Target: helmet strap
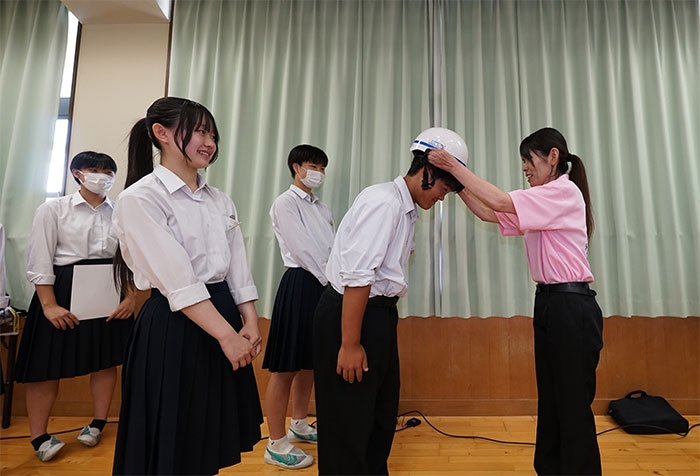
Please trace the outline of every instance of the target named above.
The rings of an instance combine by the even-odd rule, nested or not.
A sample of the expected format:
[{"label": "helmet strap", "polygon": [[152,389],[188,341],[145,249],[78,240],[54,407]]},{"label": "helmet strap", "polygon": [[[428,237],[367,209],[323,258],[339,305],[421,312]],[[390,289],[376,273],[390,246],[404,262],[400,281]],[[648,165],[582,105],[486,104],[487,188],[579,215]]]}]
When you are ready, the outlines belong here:
[{"label": "helmet strap", "polygon": [[430,176],[428,156],[428,151],[431,149],[426,149],[423,153],[422,161],[423,167],[423,176],[421,186],[422,190],[428,190],[432,188],[435,183],[435,177],[430,181]]}]

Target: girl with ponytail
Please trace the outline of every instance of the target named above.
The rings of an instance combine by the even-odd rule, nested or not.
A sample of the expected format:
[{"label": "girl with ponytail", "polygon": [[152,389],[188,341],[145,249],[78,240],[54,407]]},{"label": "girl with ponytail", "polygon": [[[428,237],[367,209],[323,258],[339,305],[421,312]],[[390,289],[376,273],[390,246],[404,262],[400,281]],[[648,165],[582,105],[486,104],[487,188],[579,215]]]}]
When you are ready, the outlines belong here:
[{"label": "girl with ponytail", "polygon": [[[119,240],[121,253],[114,265],[120,286],[150,291],[151,295],[141,308],[133,330],[123,369],[122,401],[113,470],[114,474],[215,474],[222,468],[240,462],[240,453],[251,450],[259,440],[262,414],[251,362],[261,352],[261,339],[254,302],[259,297],[247,262],[237,211],[231,199],[219,190],[208,185],[198,171],[212,165],[218,154],[218,131],[213,115],[201,104],[182,98],[166,97],[157,100],[150,106],[145,117],[134,125],[130,134],[127,181],[115,207],[113,229]],[[159,151],[160,164],[154,165],[153,146]]]},{"label": "girl with ponytail", "polygon": [[459,196],[473,213],[484,221],[498,223],[502,235],[524,235],[528,263],[532,279],[537,282],[533,319],[536,374],[538,393],[538,418],[534,466],[537,474],[601,475],[601,465],[594,418],[590,406],[594,400],[596,385],[596,370],[602,345],[602,313],[595,298],[596,294],[588,285],[594,280],[587,257],[588,243],[593,231],[593,221],[586,173],[582,160],[569,152],[564,136],[554,128],[542,128],[524,139],[519,146],[523,172],[531,188],[507,193],[477,176],[444,151],[434,150],[428,154],[431,163],[453,174],[465,187]]}]

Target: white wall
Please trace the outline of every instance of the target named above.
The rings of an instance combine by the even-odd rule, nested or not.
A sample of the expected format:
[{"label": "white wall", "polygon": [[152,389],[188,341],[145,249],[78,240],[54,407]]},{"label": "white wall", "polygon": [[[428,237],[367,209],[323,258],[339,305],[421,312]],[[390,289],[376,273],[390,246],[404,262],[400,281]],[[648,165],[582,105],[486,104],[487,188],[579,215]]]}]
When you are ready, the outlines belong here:
[{"label": "white wall", "polygon": [[[166,91],[169,27],[169,23],[99,24],[83,24],[80,41],[76,83],[74,93],[74,106],[69,155],[69,160],[77,153],[86,150],[94,150],[106,153],[114,158],[118,166],[116,185],[109,195],[114,199],[122,189],[126,175],[127,161],[127,135],[134,122],[143,117],[148,106],[156,99],[165,95]],[[77,190],[77,185],[67,170],[66,195]]]}]

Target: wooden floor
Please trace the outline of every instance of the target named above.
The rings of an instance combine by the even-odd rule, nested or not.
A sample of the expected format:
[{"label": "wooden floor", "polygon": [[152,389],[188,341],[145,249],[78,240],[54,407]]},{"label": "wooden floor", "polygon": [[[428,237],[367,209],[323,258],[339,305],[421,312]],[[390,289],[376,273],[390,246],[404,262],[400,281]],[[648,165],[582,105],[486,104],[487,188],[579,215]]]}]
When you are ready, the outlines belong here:
[{"label": "wooden floor", "polygon": [[[533,445],[510,445],[475,439],[463,439],[444,436],[433,429],[423,420],[420,425],[397,432],[389,462],[389,470],[392,476],[497,476],[535,475],[532,467]],[[40,463],[32,449],[26,436],[28,430],[26,417],[14,417],[10,428],[0,430],[0,474],[9,476],[18,475],[42,475],[71,476],[110,474],[117,424],[108,424],[100,444],[91,449],[76,441],[78,429],[88,422],[85,417],[56,417],[51,420],[49,429],[54,433],[64,430],[74,429],[58,436],[67,444],[53,461]],[[694,428],[685,439],[675,435],[630,435],[619,429],[600,435],[598,439],[602,455],[603,473],[607,476],[700,476],[700,428]],[[473,435],[508,441],[533,442],[535,433],[535,419],[531,417],[428,417],[429,422],[442,431],[454,435]],[[316,464],[303,470],[291,471],[264,464],[262,455],[266,444],[264,439],[257,445],[252,453],[244,454],[242,463],[222,470],[219,474],[242,475],[306,475],[317,474]],[[606,416],[597,416],[596,421],[599,432],[615,427],[614,422]],[[312,445],[299,445],[316,457],[316,448]],[[700,417],[687,417],[691,424],[700,422]],[[267,429],[263,424],[262,431],[265,436]],[[5,439],[14,436],[24,436],[16,439]]]}]

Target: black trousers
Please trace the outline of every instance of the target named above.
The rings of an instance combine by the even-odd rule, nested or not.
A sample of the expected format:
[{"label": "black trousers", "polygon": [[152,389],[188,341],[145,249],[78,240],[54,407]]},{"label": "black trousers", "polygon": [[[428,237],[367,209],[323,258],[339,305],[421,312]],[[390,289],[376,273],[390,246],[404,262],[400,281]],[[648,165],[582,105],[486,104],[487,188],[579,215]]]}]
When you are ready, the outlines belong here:
[{"label": "black trousers", "polygon": [[314,324],[314,369],[318,440],[318,465],[319,475],[388,475],[387,461],[390,453],[395,431],[398,408],[400,377],[396,330],[398,319],[396,304],[397,298],[374,297],[369,300],[363,319],[361,342],[367,356],[369,371],[364,374],[361,382],[348,383],[336,373],[337,360],[341,342],[341,326],[342,296],[328,287],[322,295],[315,313]]},{"label": "black trousers", "polygon": [[534,337],[538,399],[538,416],[534,467],[538,475],[601,475],[601,465],[594,418],[591,408],[596,389],[596,372],[600,351],[603,346],[602,337],[603,317],[595,298],[595,292],[591,290],[587,295],[564,292],[538,292],[535,297],[534,320]]}]

